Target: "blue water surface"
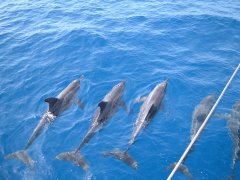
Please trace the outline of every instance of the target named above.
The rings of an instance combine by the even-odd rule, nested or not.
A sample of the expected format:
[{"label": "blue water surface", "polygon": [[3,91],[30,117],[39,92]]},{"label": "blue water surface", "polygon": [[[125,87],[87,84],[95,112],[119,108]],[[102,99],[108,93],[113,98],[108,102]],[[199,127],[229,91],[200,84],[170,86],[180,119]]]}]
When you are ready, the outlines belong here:
[{"label": "blue water surface", "polygon": [[[189,143],[192,114],[196,106],[205,96],[214,93],[218,96],[240,61],[240,0],[227,1],[223,0],[189,1],[161,1],[153,0],[149,1],[129,0],[118,1],[114,0],[107,1],[93,0],[88,1],[74,0],[67,1],[53,0],[41,0],[37,1],[23,0],[1,0],[0,5],[0,156],[0,179],[126,179],[166,179],[171,172],[165,169],[170,164],[178,160]],[[226,179],[231,173],[232,152],[233,144],[228,133],[226,121],[211,118],[192,152],[185,162],[195,179]],[[124,99],[129,109],[133,108],[133,113],[129,115],[120,109],[109,122],[81,151],[90,167],[88,172],[67,162],[55,160],[54,157],[61,152],[72,150],[77,147],[87,131],[98,103],[111,88],[121,80],[127,80],[126,89]],[[81,88],[78,95],[86,105],[83,111],[74,105],[44,131],[31,147],[28,152],[35,162],[34,170],[27,167],[21,162],[16,160],[5,160],[4,156],[23,148],[42,115],[49,107],[43,102],[46,97],[55,96],[73,80],[79,78],[82,74],[85,77],[81,84]],[[100,153],[117,148],[125,149],[129,139],[141,104],[133,104],[135,98],[148,94],[154,87],[158,83],[168,78],[168,90],[163,105],[149,126],[142,132],[129,152],[138,162],[140,168],[137,172],[118,160],[111,158],[104,158]],[[233,104],[240,99],[240,71],[227,91],[216,110],[220,112],[229,112]],[[238,162],[234,177],[240,180],[240,162]],[[185,175],[176,173],[173,179],[188,179]]]}]

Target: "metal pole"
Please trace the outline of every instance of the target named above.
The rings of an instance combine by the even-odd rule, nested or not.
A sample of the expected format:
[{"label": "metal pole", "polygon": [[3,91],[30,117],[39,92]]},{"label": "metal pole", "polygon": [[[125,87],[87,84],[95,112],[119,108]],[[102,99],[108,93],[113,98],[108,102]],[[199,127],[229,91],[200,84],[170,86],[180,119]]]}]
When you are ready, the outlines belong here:
[{"label": "metal pole", "polygon": [[182,162],[185,158],[188,153],[195,142],[199,136],[209,119],[219,102],[227,89],[235,76],[240,67],[240,64],[238,64],[238,65],[228,82],[225,86],[223,90],[215,103],[208,115],[199,129],[194,137],[191,141],[190,143],[181,157],[176,165],[167,179],[167,180],[171,180],[171,179],[179,167]]}]

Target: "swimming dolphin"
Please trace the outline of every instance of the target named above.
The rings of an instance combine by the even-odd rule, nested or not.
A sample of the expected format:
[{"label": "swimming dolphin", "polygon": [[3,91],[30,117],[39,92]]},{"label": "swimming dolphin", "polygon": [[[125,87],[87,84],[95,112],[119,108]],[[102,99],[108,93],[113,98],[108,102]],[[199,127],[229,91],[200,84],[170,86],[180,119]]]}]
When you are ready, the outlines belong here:
[{"label": "swimming dolphin", "polygon": [[240,158],[240,101],[237,101],[233,106],[230,115],[229,113],[219,114],[215,114],[215,118],[216,117],[227,120],[227,125],[230,136],[233,143],[233,151],[232,168],[231,166],[232,173],[231,177],[228,178],[230,179],[234,179],[234,170],[235,172],[237,162]]},{"label": "swimming dolphin", "polygon": [[34,162],[31,158],[26,152],[26,151],[32,144],[35,140],[41,133],[45,126],[46,125],[53,122],[53,121],[67,109],[71,106],[74,101],[82,110],[83,108],[83,103],[77,97],[77,93],[80,88],[80,80],[82,79],[78,79],[71,82],[57,97],[51,97],[44,100],[49,104],[49,108],[47,112],[43,115],[38,124],[34,130],[27,143],[24,149],[11,154],[5,156],[6,159],[18,159],[22,161],[27,165],[31,167],[33,166]]},{"label": "swimming dolphin", "polygon": [[128,144],[128,148],[124,151],[114,150],[115,151],[103,152],[104,157],[105,156],[113,156],[118,159],[122,161],[136,170],[138,169],[138,165],[137,163],[127,152],[130,148],[130,147],[135,141],[140,132],[147,126],[156,113],[160,107],[161,105],[166,92],[167,84],[167,80],[160,83],[156,85],[156,86],[148,96],[140,98],[139,101],[143,101],[143,105],[142,105],[136,121],[134,130],[133,130],[131,138]]},{"label": "swimming dolphin", "polygon": [[[192,141],[192,140],[201,126],[204,121],[209,113],[214,104],[215,100],[215,96],[213,95],[209,95],[205,97],[195,109],[192,116],[192,124],[190,136],[190,140]],[[178,171],[184,174],[190,178],[191,179],[193,179],[193,177],[190,172],[188,168],[188,167],[183,164],[187,157],[188,156],[186,156],[182,164],[179,165]],[[166,168],[168,169],[173,169],[177,163],[173,163]],[[193,146],[192,149],[191,148],[190,152],[193,152]],[[189,153],[188,154],[189,156]]]},{"label": "swimming dolphin", "polygon": [[126,106],[122,99],[123,94],[125,87],[125,85],[126,81],[122,81],[113,87],[111,91],[104,97],[102,101],[98,104],[96,112],[92,122],[91,126],[83,139],[77,149],[73,150],[75,151],[65,152],[61,153],[56,156],[56,159],[61,160],[69,161],[73,163],[73,164],[81,167],[86,171],[88,168],[88,166],[84,159],[80,154],[80,149],[89,142],[91,138],[95,135],[96,132],[101,129],[102,125],[107,123],[107,122],[117,111],[119,107],[120,106],[124,108],[126,111]]}]

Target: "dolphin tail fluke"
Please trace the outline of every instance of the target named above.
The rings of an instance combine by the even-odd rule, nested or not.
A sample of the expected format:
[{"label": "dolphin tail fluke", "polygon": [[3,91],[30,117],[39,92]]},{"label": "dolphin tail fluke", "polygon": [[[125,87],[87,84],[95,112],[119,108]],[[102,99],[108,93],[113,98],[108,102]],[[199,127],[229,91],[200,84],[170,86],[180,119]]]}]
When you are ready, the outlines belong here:
[{"label": "dolphin tail fluke", "polygon": [[26,152],[27,151],[22,150],[20,151],[18,151],[16,152],[5,156],[5,159],[16,159],[20,160],[28,166],[32,168],[34,166],[34,162],[31,158]]},{"label": "dolphin tail fluke", "polygon": [[86,172],[88,170],[88,166],[83,157],[84,156],[81,156],[79,151],[71,151],[69,152],[65,152],[61,153],[56,156],[56,159],[65,161],[69,161],[75,165],[78,166],[82,167]]},{"label": "dolphin tail fluke", "polygon": [[[193,180],[193,177],[189,170],[187,166],[183,164],[180,164],[179,168],[176,170],[178,171],[185,175],[189,177],[190,180]],[[168,165],[166,169],[169,170],[175,169],[173,168],[175,167],[177,163],[176,162],[172,164],[169,165],[169,167]]]},{"label": "dolphin tail fluke", "polygon": [[127,151],[114,150],[114,151],[103,152],[102,155],[106,157],[112,156],[119,160],[123,161],[125,163],[131,167],[135,170],[138,170],[138,165],[136,161],[127,153]]}]

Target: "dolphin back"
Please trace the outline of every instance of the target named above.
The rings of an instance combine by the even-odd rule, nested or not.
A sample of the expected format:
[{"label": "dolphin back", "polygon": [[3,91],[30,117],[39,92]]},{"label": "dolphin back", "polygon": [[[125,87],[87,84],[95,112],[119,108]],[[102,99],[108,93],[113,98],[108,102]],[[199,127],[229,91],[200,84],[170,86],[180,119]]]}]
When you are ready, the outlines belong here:
[{"label": "dolphin back", "polygon": [[17,159],[21,161],[27,165],[27,166],[32,167],[34,166],[34,162],[31,158],[26,152],[27,151],[22,150],[24,151],[18,151],[16,152],[5,156],[5,159]]},{"label": "dolphin back", "polygon": [[138,168],[138,166],[137,162],[125,151],[115,150],[113,151],[103,152],[102,155],[106,157],[112,156],[119,160],[123,161],[123,162],[131,167],[135,170],[139,169]]},{"label": "dolphin back", "polygon": [[65,161],[69,161],[75,165],[78,166],[82,167],[86,172],[88,170],[88,166],[83,157],[81,156],[79,151],[71,151],[69,152],[65,152],[61,153],[56,156],[56,159]]},{"label": "dolphin back", "polygon": [[35,140],[42,132],[46,124],[53,121],[56,117],[57,116],[55,116],[48,111],[48,112],[45,113],[41,119],[37,126],[34,130],[31,136],[28,141],[27,145],[25,146],[25,150],[29,148]]}]

